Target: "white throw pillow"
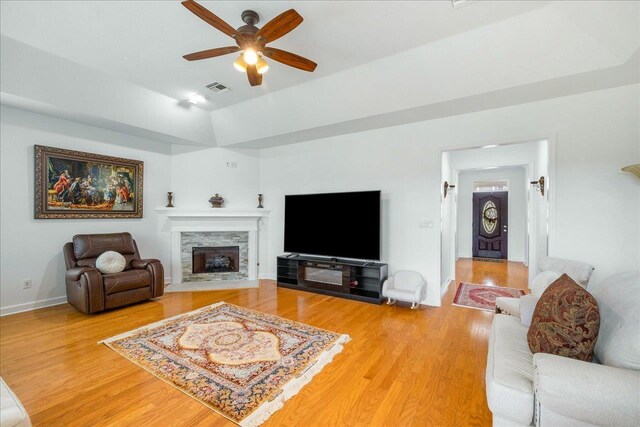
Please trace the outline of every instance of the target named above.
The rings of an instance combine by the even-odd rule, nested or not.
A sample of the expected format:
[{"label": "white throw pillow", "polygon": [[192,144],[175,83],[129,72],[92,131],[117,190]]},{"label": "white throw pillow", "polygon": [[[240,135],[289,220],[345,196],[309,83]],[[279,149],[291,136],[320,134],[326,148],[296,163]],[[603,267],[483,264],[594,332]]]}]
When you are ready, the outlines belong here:
[{"label": "white throw pillow", "polygon": [[555,281],[562,275],[557,272],[553,271],[543,271],[537,275],[534,279],[532,284],[530,288],[531,289],[531,293],[539,298],[546,289],[551,284]]},{"label": "white throw pillow", "polygon": [[123,271],[126,265],[126,260],[124,256],[117,252],[113,251],[106,251],[99,256],[96,261],[96,268],[100,270],[104,274],[111,274],[121,272]]}]

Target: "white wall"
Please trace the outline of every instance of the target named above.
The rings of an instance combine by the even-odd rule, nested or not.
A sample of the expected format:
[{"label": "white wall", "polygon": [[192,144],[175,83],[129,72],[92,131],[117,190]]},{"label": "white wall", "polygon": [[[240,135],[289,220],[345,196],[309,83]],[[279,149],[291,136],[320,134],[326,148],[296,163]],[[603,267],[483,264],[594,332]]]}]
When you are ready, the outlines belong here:
[{"label": "white wall", "polygon": [[249,149],[201,148],[203,147],[173,145],[172,149],[171,166],[172,173],[171,190],[174,194],[173,204],[177,207],[194,208],[207,208],[211,206],[208,201],[215,193],[219,193],[225,200],[225,207],[235,209],[253,209],[257,207],[258,203],[260,168],[260,160],[258,151]]},{"label": "white wall", "polygon": [[488,180],[508,180],[508,223],[507,240],[508,260],[513,261],[524,262],[527,228],[527,199],[525,182],[528,182],[524,167],[512,167],[488,170],[470,171],[462,171],[459,176],[456,188],[458,209],[457,216],[457,226],[458,250],[457,257],[463,257],[468,258],[472,257],[473,229],[473,185],[475,181]]},{"label": "white wall", "polygon": [[[440,157],[426,158],[422,155],[424,147],[383,132],[388,135],[355,135],[264,150],[262,154],[262,190],[272,210],[269,222],[269,241],[268,270],[274,278],[276,256],[283,252],[283,206],[285,194],[295,194],[367,190],[382,190],[381,259],[391,265],[391,272],[400,269],[418,269],[435,286],[429,287],[427,298],[435,305],[439,304],[440,295],[439,278],[429,274],[429,270],[441,268],[437,248],[432,248],[431,242],[439,242],[439,197],[438,190]],[[433,228],[420,228],[419,223],[422,219],[435,223]],[[426,169],[436,172],[432,177],[435,181],[430,183],[424,179]],[[433,195],[426,197],[428,187]],[[436,205],[429,207],[429,200]]]},{"label": "white wall", "polygon": [[[340,136],[262,150],[261,187],[273,210],[269,224],[268,275],[275,276],[275,257],[283,252],[283,199],[284,194],[373,189],[381,189],[383,198],[382,259],[389,263],[391,273],[401,268],[420,271],[431,285],[426,303],[439,306],[440,274],[441,151],[454,148],[539,139],[554,137],[556,147],[556,177],[549,190],[556,192],[555,232],[550,243],[550,255],[582,260],[596,266],[593,280],[600,280],[610,274],[623,270],[638,269],[640,246],[638,239],[640,200],[637,179],[620,171],[621,166],[640,161],[638,118],[639,112],[640,86],[636,84],[611,89],[390,128]],[[434,220],[435,229],[419,228],[419,220]],[[607,219],[603,220],[601,206],[607,206]]]},{"label": "white wall", "polygon": [[[138,138],[3,106],[1,112],[0,157],[0,196],[1,206],[0,229],[1,233],[0,297],[2,314],[66,301],[65,270],[62,248],[75,234],[86,233],[130,232],[137,241],[142,257],[160,259],[166,267],[169,263],[169,240],[158,233],[158,218],[153,208],[164,205],[171,180],[171,164],[167,146],[163,144],[156,148],[153,141],[145,141]],[[144,218],[138,219],[76,220],[56,220],[34,219],[34,155],[33,148],[35,144],[117,156],[144,161]],[[23,289],[24,279],[32,279],[32,289]],[[121,145],[146,146],[147,150],[126,148]]]},{"label": "white wall", "polygon": [[[220,194],[225,200],[224,208],[235,209],[255,209],[258,205],[260,166],[259,151],[248,149],[203,148],[194,146],[183,146],[173,145],[172,150],[171,164],[172,176],[170,188],[173,193],[173,205],[177,208],[207,209],[212,207],[208,201],[215,193]],[[258,275],[264,277],[261,271],[260,262],[267,257],[266,248],[267,231],[265,226],[269,221],[268,217],[260,220],[258,236]],[[161,233],[168,239],[170,235],[170,221],[164,217],[159,217]],[[269,199],[264,202],[265,210],[269,210]]]}]

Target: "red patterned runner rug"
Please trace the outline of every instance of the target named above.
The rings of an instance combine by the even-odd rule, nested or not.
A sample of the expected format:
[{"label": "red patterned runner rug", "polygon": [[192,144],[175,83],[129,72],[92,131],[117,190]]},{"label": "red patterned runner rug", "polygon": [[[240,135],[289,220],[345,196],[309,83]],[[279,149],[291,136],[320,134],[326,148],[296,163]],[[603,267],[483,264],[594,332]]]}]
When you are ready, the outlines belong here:
[{"label": "red patterned runner rug", "polygon": [[484,285],[462,282],[460,282],[453,301],[453,305],[464,307],[491,311],[495,311],[495,302],[497,297],[506,297],[519,298],[526,293],[520,289],[497,286]]},{"label": "red patterned runner rug", "polygon": [[271,315],[221,302],[177,316],[113,337],[103,341],[108,347],[242,427],[256,426],[265,421],[319,372],[342,350],[342,345],[350,340],[349,335],[342,335]]}]

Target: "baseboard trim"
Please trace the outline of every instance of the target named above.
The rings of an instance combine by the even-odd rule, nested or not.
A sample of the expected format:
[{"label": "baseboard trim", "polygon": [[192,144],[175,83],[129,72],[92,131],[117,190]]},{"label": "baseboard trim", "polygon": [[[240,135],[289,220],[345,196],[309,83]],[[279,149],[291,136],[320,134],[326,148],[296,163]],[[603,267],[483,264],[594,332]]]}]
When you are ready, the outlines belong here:
[{"label": "baseboard trim", "polygon": [[268,273],[264,273],[259,275],[259,279],[264,280],[271,280],[276,281],[277,279],[276,275],[275,275]]},{"label": "baseboard trim", "polygon": [[0,317],[8,315],[31,311],[52,306],[59,305],[67,303],[67,299],[66,295],[61,297],[58,297],[34,301],[34,302],[25,303],[8,306],[4,307],[0,307]]}]

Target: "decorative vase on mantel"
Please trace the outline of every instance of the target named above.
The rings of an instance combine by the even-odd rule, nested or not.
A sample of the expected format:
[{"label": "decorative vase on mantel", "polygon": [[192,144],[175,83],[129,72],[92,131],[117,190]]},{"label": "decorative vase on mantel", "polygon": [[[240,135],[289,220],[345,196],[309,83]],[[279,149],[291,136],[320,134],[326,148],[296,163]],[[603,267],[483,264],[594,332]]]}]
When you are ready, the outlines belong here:
[{"label": "decorative vase on mantel", "polygon": [[209,203],[211,203],[213,209],[214,208],[219,208],[223,207],[224,202],[224,198],[222,197],[217,193],[214,196],[209,199]]}]

